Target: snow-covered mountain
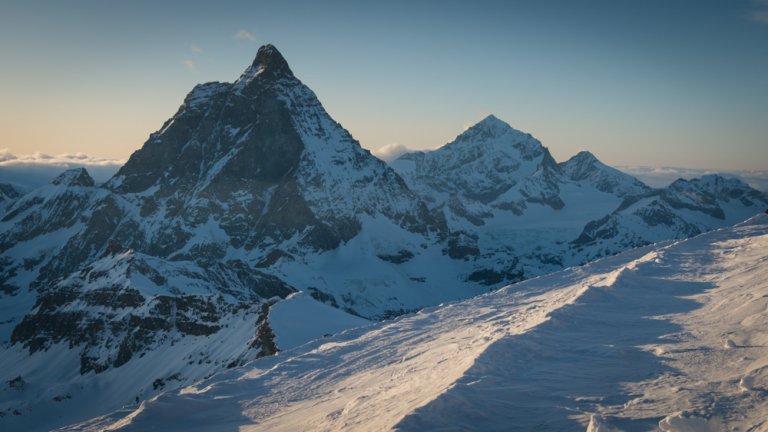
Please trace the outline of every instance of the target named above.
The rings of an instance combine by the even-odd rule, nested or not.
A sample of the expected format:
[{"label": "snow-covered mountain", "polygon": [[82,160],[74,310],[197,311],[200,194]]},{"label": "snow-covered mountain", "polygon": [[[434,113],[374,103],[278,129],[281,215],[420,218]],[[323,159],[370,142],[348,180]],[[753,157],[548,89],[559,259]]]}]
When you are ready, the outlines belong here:
[{"label": "snow-covered mountain", "polygon": [[447,212],[455,218],[464,219],[475,225],[482,225],[485,218],[491,216],[484,212],[460,207],[462,203],[480,203],[491,209],[507,210],[517,214],[522,214],[531,203],[543,204],[554,209],[562,209],[563,203],[559,197],[558,180],[562,172],[546,148],[532,136],[514,129],[494,116],[490,115],[458,136],[454,141],[434,151],[405,154],[393,162],[393,166],[408,182],[412,188],[426,198],[434,206],[446,206]]},{"label": "snow-covered mountain", "polygon": [[[461,279],[468,266],[456,265],[444,252],[449,232],[441,214],[433,213],[391,168],[370,154],[327,114],[313,92],[294,76],[281,54],[272,45],[261,46],[252,65],[233,83],[209,83],[195,87],[179,109],[109,181],[98,187],[84,169],[68,170],[52,182],[18,199],[0,220],[0,302],[3,369],[9,381],[19,377],[29,392],[3,394],[0,400],[0,421],[21,416],[25,428],[47,427],[85,415],[87,410],[60,409],[60,392],[80,404],[103,410],[140,400],[160,390],[156,379],[174,386],[188,384],[218,369],[366,322],[366,318],[392,317],[436,302],[472,296],[486,289]],[[102,400],[88,390],[105,386],[121,387],[121,393]],[[226,349],[209,351],[205,341],[227,339]],[[51,409],[63,417],[44,418],[35,414]],[[151,363],[166,355],[164,368]],[[138,376],[127,375],[131,369],[145,371]],[[272,311],[270,306],[291,296]],[[42,366],[56,363],[55,372]],[[321,323],[306,316],[323,317]]]},{"label": "snow-covered mountain", "polygon": [[602,192],[614,194],[621,197],[641,195],[650,191],[650,188],[637,179],[620,171],[605,165],[597,159],[594,155],[587,151],[581,151],[567,161],[559,164],[567,179],[587,185],[591,186]]},{"label": "snow-covered mountain", "polygon": [[585,261],[631,248],[669,239],[687,238],[707,231],[740,222],[768,206],[765,194],[758,192],[739,179],[708,175],[699,179],[687,180],[679,179],[665,189],[653,190],[637,195],[628,196],[619,207],[601,219],[588,223],[580,236],[571,243],[575,248],[574,254]]},{"label": "snow-covered mountain", "polygon": [[[559,165],[539,141],[490,115],[439,150],[403,155],[391,167],[374,157],[326,112],[314,93],[295,77],[282,55],[271,45],[264,45],[244,73],[234,82],[196,85],[178,110],[108,182],[98,186],[84,168],[68,170],[48,184],[23,195],[8,192],[7,208],[0,220],[0,368],[5,386],[0,392],[0,424],[17,429],[42,430],[78,421],[155,396],[158,392],[186,385],[227,368],[376,320],[415,312],[424,307],[470,297],[518,281],[659,240],[686,237],[745,219],[768,205],[767,197],[743,184],[717,177],[678,183],[659,191],[603,164],[586,151]],[[106,398],[103,388],[117,389]]]},{"label": "snow-covered mountain", "polygon": [[136,408],[122,410],[64,430],[90,431],[189,430],[205,431],[454,430],[627,431],[631,430],[708,431],[764,430],[768,425],[768,337],[766,304],[768,295],[768,276],[762,266],[768,259],[768,215],[758,215],[745,223],[680,242],[653,245],[515,285],[465,301],[427,309],[420,313],[320,340],[270,358],[264,358],[182,389],[155,397]]},{"label": "snow-covered mountain", "polygon": [[731,225],[763,210],[768,204],[768,198],[739,180],[713,176],[691,181],[679,180],[665,189],[652,189],[633,177],[603,164],[591,153],[584,150],[563,163],[556,163],[545,146],[530,135],[519,131],[491,115],[461,134],[452,142],[434,151],[408,153],[393,162],[392,166],[433,210],[444,215],[453,239],[460,243],[461,258],[474,262],[478,269],[469,276],[471,280],[492,286],[540,275],[635,247],[667,239],[680,239],[713,229]]}]

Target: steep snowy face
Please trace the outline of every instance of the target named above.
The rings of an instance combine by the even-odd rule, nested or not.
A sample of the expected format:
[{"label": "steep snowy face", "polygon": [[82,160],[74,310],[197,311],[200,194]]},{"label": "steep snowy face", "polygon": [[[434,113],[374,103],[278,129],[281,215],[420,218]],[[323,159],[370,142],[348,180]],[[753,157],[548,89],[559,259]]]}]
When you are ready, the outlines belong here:
[{"label": "steep snowy face", "polygon": [[[171,232],[175,237],[158,241],[170,247],[152,252],[167,255],[184,248],[198,227],[211,221],[223,231],[225,244],[247,249],[268,248],[297,235],[300,245],[319,250],[329,250],[355,236],[360,230],[359,214],[383,215],[407,229],[424,233],[437,230],[438,221],[433,220],[419,200],[390,168],[361,148],[346,130],[330,118],[313,92],[294,76],[281,54],[270,44],[259,49],[253,63],[234,84],[210,83],[198,86],[188,95],[179,111],[134,155],[106,186],[140,208],[142,218],[155,222],[144,236],[155,237]],[[140,240],[128,242],[131,247],[142,248]],[[212,247],[220,249],[226,246],[219,244]]]},{"label": "steep snowy face", "polygon": [[434,151],[413,153],[404,155],[394,162],[393,166],[408,182],[409,186],[431,201],[431,205],[438,206],[450,201],[477,202],[501,209],[508,209],[520,214],[525,210],[527,203],[539,203],[555,208],[563,207],[559,196],[558,180],[562,173],[546,148],[537,140],[530,135],[514,129],[504,122],[491,115],[465,131],[452,142]]},{"label": "steep snowy face", "polygon": [[[8,366],[27,381],[69,387],[80,381],[109,386],[120,380],[119,370],[148,367],[143,356],[158,355],[168,375],[180,374],[175,386],[201,377],[214,366],[191,367],[176,360],[163,359],[161,353],[175,352],[174,343],[200,350],[203,338],[224,338],[237,331],[236,343],[216,355],[219,369],[235,360],[273,353],[276,347],[263,344],[272,332],[264,327],[269,306],[302,288],[312,294],[307,303],[329,310],[315,298],[339,308],[332,311],[347,316],[341,309],[380,316],[478,292],[472,287],[445,287],[445,278],[433,281],[411,279],[412,268],[400,270],[397,280],[406,282],[396,297],[387,289],[393,269],[411,260],[444,266],[450,259],[439,255],[447,226],[440,215],[435,216],[392,169],[371,155],[325,111],[315,94],[297,79],[278,50],[268,44],[260,48],[254,61],[234,83],[208,83],[194,87],[180,108],[104,186],[97,186],[84,169],[67,171],[51,183],[16,200],[0,221],[0,326],[1,358],[34,359],[39,364],[66,354],[68,372],[48,375],[33,367]],[[146,393],[155,377],[144,374],[124,388],[130,393],[108,402],[119,407]],[[27,418],[49,403],[43,396],[24,403]],[[230,322],[249,319],[245,330],[229,329]],[[352,258],[359,274],[342,273]],[[346,328],[351,320],[338,319],[341,324],[318,328]],[[83,402],[87,396],[79,390],[70,393]],[[357,237],[357,250],[345,246]],[[305,334],[321,335],[311,328]]]},{"label": "steep snowy face", "polygon": [[566,177],[572,181],[591,185],[600,191],[617,195],[622,197],[630,195],[637,195],[649,192],[650,188],[637,179],[627,174],[621,172],[600,162],[593,154],[587,151],[581,151],[567,161],[559,164],[559,165]]}]

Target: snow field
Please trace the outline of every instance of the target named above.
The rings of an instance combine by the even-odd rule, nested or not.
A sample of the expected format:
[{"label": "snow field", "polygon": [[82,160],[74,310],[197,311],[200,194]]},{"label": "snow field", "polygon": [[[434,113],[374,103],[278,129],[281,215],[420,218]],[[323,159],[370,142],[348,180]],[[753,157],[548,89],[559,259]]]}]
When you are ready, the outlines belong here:
[{"label": "snow field", "polygon": [[686,241],[647,247],[521,283],[462,302],[443,305],[392,321],[352,330],[256,361],[177,392],[162,394],[119,422],[117,416],[72,430],[97,430],[110,424],[120,430],[310,430],[565,430],[616,431],[765,430],[768,410],[765,394],[768,359],[767,299],[768,277],[763,270],[768,257],[768,216],[760,215],[743,225],[708,233]]}]

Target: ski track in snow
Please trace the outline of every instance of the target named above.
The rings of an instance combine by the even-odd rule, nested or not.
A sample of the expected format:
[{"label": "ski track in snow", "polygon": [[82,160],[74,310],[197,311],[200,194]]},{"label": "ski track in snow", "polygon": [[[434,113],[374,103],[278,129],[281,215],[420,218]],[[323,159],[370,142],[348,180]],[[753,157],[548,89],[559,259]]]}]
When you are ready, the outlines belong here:
[{"label": "ski track in snow", "polygon": [[740,226],[707,233],[690,240],[650,246],[512,286],[462,302],[438,306],[400,319],[348,331],[227,372],[175,393],[162,394],[134,411],[117,412],[69,430],[121,429],[280,431],[311,430],[574,430],[605,431],[768,430],[766,394],[768,388],[768,276],[764,271],[768,258],[768,216],[761,215]]}]

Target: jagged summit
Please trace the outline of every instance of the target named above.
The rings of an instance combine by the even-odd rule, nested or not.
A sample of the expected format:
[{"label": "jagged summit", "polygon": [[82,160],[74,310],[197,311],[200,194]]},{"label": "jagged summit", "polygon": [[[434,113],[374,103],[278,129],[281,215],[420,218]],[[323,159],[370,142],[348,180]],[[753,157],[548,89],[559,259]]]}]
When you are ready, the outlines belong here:
[{"label": "jagged summit", "polygon": [[603,192],[614,194],[619,196],[636,195],[645,193],[650,190],[647,186],[635,178],[606,165],[599,160],[595,155],[588,151],[581,151],[566,161],[559,164],[560,168],[567,178],[575,182],[580,182],[591,185]]},{"label": "jagged summit", "polygon": [[266,71],[278,72],[288,74],[292,76],[293,74],[284,58],[277,48],[270,44],[267,44],[260,47],[255,58],[253,65],[261,66]]},{"label": "jagged summit", "polygon": [[[296,168],[303,146],[294,129],[296,110],[291,110],[286,102],[294,99],[292,92],[298,91],[305,100],[314,101],[315,97],[293,74],[283,56],[273,45],[267,44],[260,47],[254,60],[235,83],[210,82],[198,85],[188,94],[178,112],[138,150],[107,184],[110,189],[125,192],[141,192],[154,185],[176,190],[197,191],[211,187],[222,189],[232,189],[229,184],[245,179],[270,180],[281,178]],[[281,83],[280,89],[275,87],[275,83]]]},{"label": "jagged summit", "polygon": [[52,184],[56,185],[73,186],[80,186],[91,187],[95,185],[95,182],[85,168],[73,168],[65,171],[53,180]]},{"label": "jagged summit", "polygon": [[599,162],[595,155],[590,152],[586,150],[582,150],[568,160],[587,162]]},{"label": "jagged summit", "polygon": [[[358,234],[362,228],[361,215],[390,219],[398,226],[420,234],[442,227],[424,211],[423,205],[391,168],[365,151],[343,127],[329,116],[314,93],[293,74],[280,52],[273,45],[264,45],[236,83],[209,83],[196,86],[175,115],[139,149],[107,184],[106,188],[139,207],[142,219],[130,222],[148,229],[142,236],[135,227],[117,240],[137,251],[156,256],[202,256],[187,250],[203,247],[220,252],[233,245],[259,254],[296,235],[302,247],[324,250],[332,249]],[[197,232],[205,223],[217,227],[218,237],[197,239]],[[103,249],[108,239],[102,238],[94,250]],[[167,244],[160,250],[155,247],[161,243]]]},{"label": "jagged summit", "polygon": [[582,180],[592,175],[594,171],[606,167],[591,152],[582,150],[560,165],[567,176],[573,180]]},{"label": "jagged summit", "polygon": [[269,80],[278,80],[284,78],[294,78],[294,75],[285,59],[276,47],[270,44],[267,44],[260,47],[253,62],[239,78],[237,83],[248,83],[257,77]]},{"label": "jagged summit", "polygon": [[507,123],[501,120],[492,114],[487,116],[469,128],[457,137],[457,140],[463,136],[467,136],[468,139],[473,139],[479,136],[486,138],[496,137],[508,134],[518,136],[522,138],[527,137],[531,137],[530,134],[520,131],[512,127]]},{"label": "jagged summit", "polygon": [[[510,212],[519,216],[530,204],[535,203],[558,209],[564,205],[559,198],[558,179],[561,175],[560,169],[547,149],[535,138],[529,134],[515,129],[493,115],[489,115],[462,133],[453,141],[434,151],[406,154],[394,162],[393,166],[409,185],[436,209],[447,206],[449,219],[455,217],[466,221],[475,226],[480,226],[493,217],[495,211]],[[474,207],[473,211],[466,207]]]},{"label": "jagged summit", "polygon": [[475,124],[473,127],[489,130],[504,130],[513,129],[509,124],[501,120],[494,115],[490,114]]},{"label": "jagged summit", "polygon": [[704,201],[708,206],[719,200],[727,202],[733,200],[741,201],[745,205],[751,206],[756,202],[760,202],[764,196],[759,192],[753,189],[739,178],[717,174],[709,174],[698,178],[687,180],[681,178],[672,183],[667,189],[673,195],[678,199],[685,201]]}]

